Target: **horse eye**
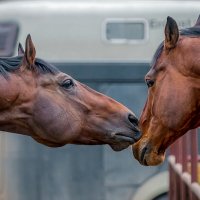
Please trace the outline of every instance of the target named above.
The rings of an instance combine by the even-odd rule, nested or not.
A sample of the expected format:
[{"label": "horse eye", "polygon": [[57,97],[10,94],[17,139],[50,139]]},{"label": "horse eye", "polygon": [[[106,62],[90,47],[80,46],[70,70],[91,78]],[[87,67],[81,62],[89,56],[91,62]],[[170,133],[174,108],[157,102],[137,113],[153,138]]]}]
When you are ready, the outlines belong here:
[{"label": "horse eye", "polygon": [[150,79],[146,79],[146,83],[148,87],[152,87],[153,86],[155,81]]},{"label": "horse eye", "polygon": [[74,83],[72,79],[66,79],[66,81],[65,79],[61,85],[63,88],[68,89],[69,89],[74,86]]}]

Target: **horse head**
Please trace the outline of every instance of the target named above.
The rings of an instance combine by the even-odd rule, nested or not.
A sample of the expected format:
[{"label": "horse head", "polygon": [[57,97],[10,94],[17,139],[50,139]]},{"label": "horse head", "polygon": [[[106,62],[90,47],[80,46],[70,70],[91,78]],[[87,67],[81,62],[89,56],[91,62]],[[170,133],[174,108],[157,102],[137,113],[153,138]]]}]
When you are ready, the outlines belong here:
[{"label": "horse head", "polygon": [[28,135],[40,143],[52,147],[62,146],[69,143],[74,144],[86,144],[90,145],[99,144],[109,144],[115,150],[121,150],[138,140],[140,136],[140,132],[138,128],[138,121],[134,114],[126,107],[112,99],[102,94],[95,91],[66,74],[61,72],[54,66],[36,57],[36,51],[30,35],[27,36],[25,47],[25,52],[20,44],[18,50],[18,56],[11,58],[0,58],[0,79],[1,83],[0,90],[0,130]]},{"label": "horse head", "polygon": [[147,74],[145,78],[148,89],[148,95],[147,100],[139,121],[140,126],[142,133],[142,137],[138,142],[133,145],[133,153],[136,159],[138,159],[141,164],[146,165],[156,165],[160,163],[164,160],[166,148],[189,130],[198,127],[200,124],[200,25],[200,17],[197,21],[194,27],[189,28],[179,31],[176,21],[172,18],[168,16],[165,28],[165,38],[158,48],[153,58],[150,71]]}]

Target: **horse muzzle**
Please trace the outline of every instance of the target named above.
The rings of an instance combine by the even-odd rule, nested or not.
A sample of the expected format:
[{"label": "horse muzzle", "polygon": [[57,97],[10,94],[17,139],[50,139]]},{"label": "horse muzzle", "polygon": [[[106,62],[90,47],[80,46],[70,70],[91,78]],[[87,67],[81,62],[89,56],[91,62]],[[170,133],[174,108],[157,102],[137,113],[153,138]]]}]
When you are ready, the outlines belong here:
[{"label": "horse muzzle", "polygon": [[164,161],[165,157],[165,152],[160,152],[156,149],[152,147],[148,143],[147,145],[145,144],[140,145],[139,143],[136,143],[132,145],[132,151],[134,156],[140,163],[141,164],[147,166],[153,166],[161,164]]},{"label": "horse muzzle", "polygon": [[141,136],[141,134],[139,130],[134,130],[136,131],[126,132],[118,132],[114,133],[116,132],[111,133],[111,137],[112,143],[110,145],[112,149],[116,151],[120,151],[135,143]]}]

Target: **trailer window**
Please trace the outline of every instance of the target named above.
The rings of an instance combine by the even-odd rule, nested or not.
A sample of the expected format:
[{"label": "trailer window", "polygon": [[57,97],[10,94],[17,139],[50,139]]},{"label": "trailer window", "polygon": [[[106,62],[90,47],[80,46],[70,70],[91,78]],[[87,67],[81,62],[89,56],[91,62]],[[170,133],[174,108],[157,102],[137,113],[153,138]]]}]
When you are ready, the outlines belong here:
[{"label": "trailer window", "polygon": [[0,56],[4,57],[11,56],[13,55],[15,46],[16,46],[17,39],[18,33],[19,28],[17,23],[13,22],[0,22]]},{"label": "trailer window", "polygon": [[147,26],[145,22],[143,21],[138,21],[132,20],[134,21],[128,20],[108,20],[105,27],[105,36],[107,41],[116,42],[123,42],[121,43],[130,42],[140,42],[146,40],[147,34]]}]

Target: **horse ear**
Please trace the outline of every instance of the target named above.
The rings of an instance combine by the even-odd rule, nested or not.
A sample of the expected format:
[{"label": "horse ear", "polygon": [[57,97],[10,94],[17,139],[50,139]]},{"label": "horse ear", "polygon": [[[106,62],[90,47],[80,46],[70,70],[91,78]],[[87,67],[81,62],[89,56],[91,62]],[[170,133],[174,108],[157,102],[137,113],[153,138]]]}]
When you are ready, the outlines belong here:
[{"label": "horse ear", "polygon": [[199,16],[194,26],[200,26],[200,14]]},{"label": "horse ear", "polygon": [[18,56],[23,56],[24,54],[24,50],[21,44],[22,43],[19,43],[18,48]]},{"label": "horse ear", "polygon": [[167,22],[165,28],[165,38],[164,45],[165,43],[165,48],[169,50],[170,49],[174,48],[175,47],[179,37],[179,31],[176,21],[172,18],[168,16],[167,18]]},{"label": "horse ear", "polygon": [[35,63],[35,59],[36,51],[34,45],[31,38],[30,34],[29,34],[26,39],[25,48],[24,58],[29,66],[33,67],[34,61]]}]

